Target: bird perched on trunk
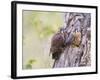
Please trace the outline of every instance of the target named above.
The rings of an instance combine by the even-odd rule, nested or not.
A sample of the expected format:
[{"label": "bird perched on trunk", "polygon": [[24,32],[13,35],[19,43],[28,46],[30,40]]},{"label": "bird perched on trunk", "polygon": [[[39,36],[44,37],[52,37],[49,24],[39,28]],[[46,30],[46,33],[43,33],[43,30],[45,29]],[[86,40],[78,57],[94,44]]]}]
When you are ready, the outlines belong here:
[{"label": "bird perched on trunk", "polygon": [[70,32],[69,34],[65,31],[63,30],[61,30],[53,36],[51,40],[51,44],[50,53],[52,53],[52,59],[58,60],[61,54],[62,52],[63,54],[64,49],[65,51],[66,46],[71,45],[77,46],[77,48],[80,44],[81,40],[81,33],[79,32],[77,32],[77,30],[74,32]]},{"label": "bird perched on trunk", "polygon": [[65,42],[64,33],[61,31],[60,31],[54,35],[51,40],[51,44],[50,53],[52,53],[52,58],[56,60],[59,59],[59,58],[61,54],[64,50],[65,46]]}]

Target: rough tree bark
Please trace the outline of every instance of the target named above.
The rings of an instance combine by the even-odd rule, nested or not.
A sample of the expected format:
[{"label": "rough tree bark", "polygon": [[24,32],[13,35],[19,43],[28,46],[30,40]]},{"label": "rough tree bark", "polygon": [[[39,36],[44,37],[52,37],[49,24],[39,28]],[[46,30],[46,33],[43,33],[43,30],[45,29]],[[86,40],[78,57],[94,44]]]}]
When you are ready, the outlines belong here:
[{"label": "rough tree bark", "polygon": [[81,32],[81,42],[79,46],[77,47],[78,46],[74,46],[71,44],[67,46],[66,47],[63,53],[61,53],[61,55],[59,59],[57,61],[56,59],[53,66],[54,68],[67,67],[73,67],[86,66],[90,66],[91,64],[90,52],[91,44],[91,30],[90,26],[92,25],[90,25],[91,19],[91,15],[88,13],[76,13],[68,12],[70,13],[65,13],[65,23],[64,23],[65,25],[63,26],[65,30],[67,30],[68,33],[74,32],[75,29],[77,29],[77,31]]}]

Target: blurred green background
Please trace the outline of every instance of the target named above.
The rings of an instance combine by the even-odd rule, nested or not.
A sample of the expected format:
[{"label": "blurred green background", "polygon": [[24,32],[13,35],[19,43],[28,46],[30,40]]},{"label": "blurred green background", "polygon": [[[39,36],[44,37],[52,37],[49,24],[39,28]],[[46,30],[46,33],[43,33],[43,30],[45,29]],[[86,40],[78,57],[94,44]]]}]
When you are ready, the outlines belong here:
[{"label": "blurred green background", "polygon": [[23,69],[31,69],[46,68],[52,68],[53,62],[52,58],[53,57],[49,56],[49,52],[51,43],[51,39],[54,33],[55,34],[63,24],[64,22],[64,18],[63,20],[64,13],[56,12],[49,12],[37,11],[33,11],[23,10],[23,15],[22,13],[23,19],[23,46],[23,58],[22,63]]}]

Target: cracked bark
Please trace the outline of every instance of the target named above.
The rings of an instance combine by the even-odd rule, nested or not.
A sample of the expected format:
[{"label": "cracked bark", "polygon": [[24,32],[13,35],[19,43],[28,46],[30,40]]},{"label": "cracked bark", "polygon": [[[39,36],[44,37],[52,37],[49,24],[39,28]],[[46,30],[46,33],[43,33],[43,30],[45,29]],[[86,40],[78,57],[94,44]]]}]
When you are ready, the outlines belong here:
[{"label": "cracked bark", "polygon": [[65,29],[68,33],[74,32],[75,28],[76,29],[80,32],[81,32],[81,42],[79,46],[79,47],[74,46],[74,48],[72,44],[67,46],[66,47],[63,53],[61,53],[61,55],[59,59],[57,60],[55,60],[53,67],[54,68],[69,67],[75,67],[86,66],[90,66],[91,64],[91,59],[90,55],[91,56],[90,52],[91,44],[91,30],[90,28],[91,24],[90,26],[91,21],[90,23],[91,19],[91,14],[87,13],[75,13],[69,12],[71,13],[65,13],[65,23],[63,23],[67,25],[64,25]]}]

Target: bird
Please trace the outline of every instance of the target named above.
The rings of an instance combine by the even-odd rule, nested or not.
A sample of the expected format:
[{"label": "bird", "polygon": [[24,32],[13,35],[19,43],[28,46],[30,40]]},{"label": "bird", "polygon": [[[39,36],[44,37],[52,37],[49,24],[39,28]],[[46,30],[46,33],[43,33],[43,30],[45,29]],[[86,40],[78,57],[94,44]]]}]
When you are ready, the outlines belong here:
[{"label": "bird", "polygon": [[78,31],[77,33],[77,31],[73,33],[73,38],[72,45],[78,47],[79,47],[79,46],[81,42],[81,32]]},{"label": "bird", "polygon": [[76,29],[75,32],[72,32],[68,34],[65,30],[64,32],[64,29],[60,29],[60,31],[59,31],[55,34],[53,36],[51,40],[50,54],[51,52],[52,54],[52,59],[58,60],[60,57],[60,56],[64,51],[66,47],[70,45],[75,45],[73,46],[79,47],[81,40],[81,32],[77,31]]},{"label": "bird", "polygon": [[58,60],[61,54],[64,50],[65,46],[65,42],[64,33],[61,31],[60,31],[55,34],[53,36],[51,40],[51,42],[50,53],[52,53],[52,59]]}]

